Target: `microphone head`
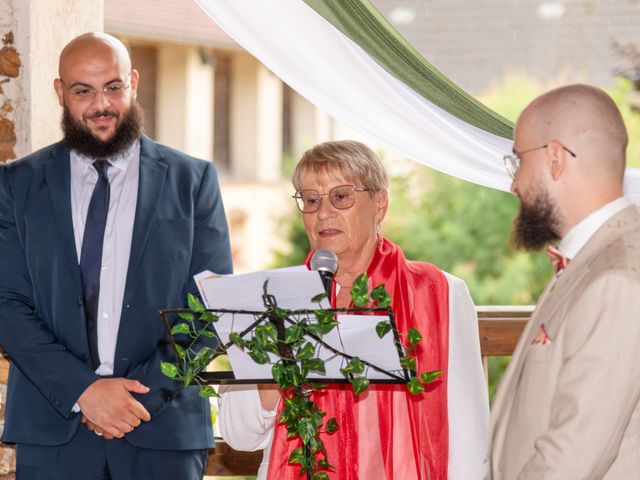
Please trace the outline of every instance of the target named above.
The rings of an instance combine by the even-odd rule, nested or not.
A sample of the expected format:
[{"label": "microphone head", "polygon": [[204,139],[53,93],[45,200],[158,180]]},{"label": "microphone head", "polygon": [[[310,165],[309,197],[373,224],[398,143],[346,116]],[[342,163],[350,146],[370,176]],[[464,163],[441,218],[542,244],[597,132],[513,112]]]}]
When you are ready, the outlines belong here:
[{"label": "microphone head", "polygon": [[312,270],[316,271],[325,272],[329,272],[334,275],[337,270],[338,266],[338,258],[336,254],[332,251],[327,249],[317,249],[312,256],[310,264]]}]

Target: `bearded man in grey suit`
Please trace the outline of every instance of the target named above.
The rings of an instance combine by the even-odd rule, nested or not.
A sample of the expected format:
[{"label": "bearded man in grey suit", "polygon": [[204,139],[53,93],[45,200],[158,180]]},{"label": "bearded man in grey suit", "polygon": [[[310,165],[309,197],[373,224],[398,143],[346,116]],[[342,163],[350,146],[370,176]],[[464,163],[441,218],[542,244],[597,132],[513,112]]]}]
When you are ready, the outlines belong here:
[{"label": "bearded man in grey suit", "polygon": [[640,478],[640,293],[640,216],[637,209],[622,193],[627,135],[621,115],[611,98],[601,90],[585,85],[572,85],[551,91],[534,100],[521,114],[515,128],[513,154],[505,156],[505,164],[513,178],[512,191],[520,198],[521,206],[514,228],[514,244],[528,250],[539,249],[559,239],[559,246],[548,249],[557,271],[539,300],[535,311],[522,335],[496,395],[492,415],[491,477],[496,480],[531,479],[621,479]]}]

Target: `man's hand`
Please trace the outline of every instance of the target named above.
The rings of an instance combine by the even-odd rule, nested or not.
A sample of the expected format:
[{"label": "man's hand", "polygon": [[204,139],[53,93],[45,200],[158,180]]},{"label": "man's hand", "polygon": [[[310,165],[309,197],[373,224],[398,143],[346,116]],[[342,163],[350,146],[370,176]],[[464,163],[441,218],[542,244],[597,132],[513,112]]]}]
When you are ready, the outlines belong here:
[{"label": "man's hand", "polygon": [[107,440],[112,440],[114,437],[109,434],[104,432],[95,424],[90,421],[83,415],[81,417],[81,423],[85,424],[88,430],[93,432],[100,436],[104,437]]},{"label": "man's hand", "polygon": [[86,421],[83,421],[89,429],[103,434],[105,438],[121,438],[135,428],[140,425],[141,421],[149,421],[151,416],[141,403],[134,399],[130,392],[144,394],[149,392],[149,388],[137,381],[122,378],[99,379],[88,387],[80,396],[77,402]]}]

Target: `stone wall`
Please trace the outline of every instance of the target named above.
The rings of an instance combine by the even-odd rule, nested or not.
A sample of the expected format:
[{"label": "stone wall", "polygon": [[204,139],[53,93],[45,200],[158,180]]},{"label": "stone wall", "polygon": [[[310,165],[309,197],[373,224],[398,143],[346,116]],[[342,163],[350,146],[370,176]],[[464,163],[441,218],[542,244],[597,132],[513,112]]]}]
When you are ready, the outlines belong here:
[{"label": "stone wall", "polygon": [[[11,445],[0,443],[0,480],[15,480],[15,448]],[[5,403],[6,395],[6,387],[8,375],[9,363],[5,358],[0,357],[0,433],[4,426]]]}]

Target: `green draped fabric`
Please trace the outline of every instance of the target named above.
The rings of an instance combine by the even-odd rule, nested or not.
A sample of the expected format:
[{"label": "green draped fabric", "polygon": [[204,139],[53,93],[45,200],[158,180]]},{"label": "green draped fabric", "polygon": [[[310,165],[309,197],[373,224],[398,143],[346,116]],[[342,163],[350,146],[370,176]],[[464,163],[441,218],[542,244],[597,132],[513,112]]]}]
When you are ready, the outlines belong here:
[{"label": "green draped fabric", "polygon": [[513,123],[482,104],[447,78],[417,52],[368,0],[304,0],[307,4],[339,30],[362,48],[386,70],[426,99],[465,122],[502,137],[512,139]]}]

